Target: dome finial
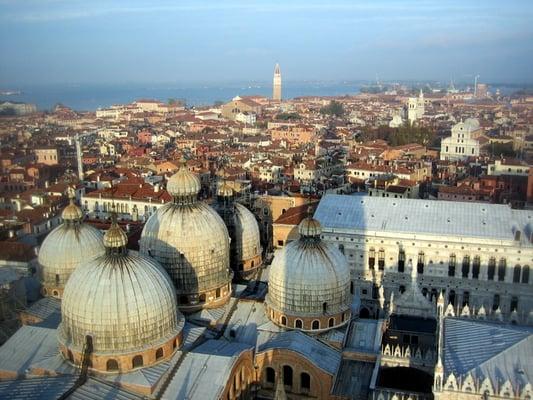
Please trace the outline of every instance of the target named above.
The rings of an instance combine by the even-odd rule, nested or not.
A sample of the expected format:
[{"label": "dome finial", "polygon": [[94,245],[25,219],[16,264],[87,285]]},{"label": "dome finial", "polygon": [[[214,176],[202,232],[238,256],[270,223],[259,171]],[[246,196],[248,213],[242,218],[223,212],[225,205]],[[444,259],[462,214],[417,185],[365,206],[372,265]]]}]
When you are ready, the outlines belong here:
[{"label": "dome finial", "polygon": [[117,216],[115,211],[115,207],[114,202],[112,206],[111,219],[111,225],[107,232],[104,235],[104,245],[108,250],[112,250],[114,253],[118,249],[120,254],[126,247],[128,240],[126,233],[122,230],[118,224],[117,220]]},{"label": "dome finial", "polygon": [[174,203],[182,205],[192,204],[196,202],[198,194],[201,188],[200,180],[196,175],[188,170],[185,157],[182,155],[180,162],[180,167],[176,173],[169,178],[167,185],[167,190],[174,198]]}]

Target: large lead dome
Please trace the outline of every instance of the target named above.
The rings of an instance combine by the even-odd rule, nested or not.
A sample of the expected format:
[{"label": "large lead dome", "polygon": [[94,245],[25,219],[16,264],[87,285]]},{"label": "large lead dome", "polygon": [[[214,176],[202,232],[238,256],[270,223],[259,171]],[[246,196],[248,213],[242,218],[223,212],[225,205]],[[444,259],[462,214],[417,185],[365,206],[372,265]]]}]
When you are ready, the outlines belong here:
[{"label": "large lead dome", "polygon": [[178,296],[178,305],[182,311],[194,311],[204,307],[214,307],[224,304],[231,296],[231,280],[232,276],[229,266],[229,235],[223,221],[215,211],[204,203],[197,200],[200,184],[198,177],[190,172],[183,163],[177,173],[171,177],[166,188],[173,197],[173,201],[161,207],[147,221],[143,230],[140,243],[141,253],[151,256],[161,263],[169,274],[176,288]]},{"label": "large lead dome", "polygon": [[41,245],[38,257],[43,281],[43,294],[61,298],[65,286],[71,274],[80,263],[104,254],[105,250],[102,241],[102,235],[98,229],[82,222],[83,216],[81,209],[74,204],[72,198],[69,205],[62,212],[63,223],[50,232]]},{"label": "large lead dome", "polygon": [[306,218],[301,222],[299,227],[300,239],[289,243],[274,257],[269,274],[269,286],[266,302],[268,315],[277,325],[308,331],[329,329],[346,323],[350,317],[350,274],[346,258],[334,245],[321,241],[321,228],[319,222],[311,218]]},{"label": "large lead dome", "polygon": [[181,332],[183,325],[183,317],[177,309],[175,293],[169,277],[160,265],[149,258],[126,249],[127,237],[115,221],[103,237],[106,251],[104,255],[80,265],[71,276],[65,288],[62,303],[62,320],[58,333],[61,350],[65,357],[76,364],[81,364],[84,347],[87,342],[87,336],[91,337],[92,350],[90,355],[92,369],[109,372],[126,371],[135,368],[150,365],[158,361],[169,358],[181,342]]}]

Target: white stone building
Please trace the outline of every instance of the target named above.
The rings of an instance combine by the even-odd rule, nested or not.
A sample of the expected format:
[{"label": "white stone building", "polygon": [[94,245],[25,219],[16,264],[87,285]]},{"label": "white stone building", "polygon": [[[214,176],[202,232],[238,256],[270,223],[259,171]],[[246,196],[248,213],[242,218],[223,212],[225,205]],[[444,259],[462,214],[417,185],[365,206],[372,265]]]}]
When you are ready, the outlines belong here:
[{"label": "white stone building", "polygon": [[425,106],[424,95],[421,89],[418,97],[412,97],[408,99],[407,110],[407,116],[410,123],[413,124],[417,120],[422,118],[425,112]]},{"label": "white stone building", "polygon": [[397,297],[408,285],[412,268],[417,268],[419,285],[427,297],[434,300],[440,291],[445,291],[446,302],[450,302],[460,311],[466,304],[472,309],[486,308],[488,314],[499,312],[508,320],[512,311],[516,311],[519,322],[532,322],[533,294],[530,270],[533,263],[533,212],[513,209],[505,205],[435,201],[355,196],[325,195],[314,216],[322,224],[324,240],[335,243],[347,256],[352,276],[352,290],[360,295],[364,306],[372,313],[377,307],[377,287],[383,285],[387,299],[393,291]]},{"label": "white stone building", "polygon": [[482,132],[478,120],[469,118],[463,122],[460,122],[453,126],[451,132],[451,136],[442,140],[441,147],[440,159],[452,161],[464,160],[470,157],[478,157],[480,152],[480,144],[477,139]]}]

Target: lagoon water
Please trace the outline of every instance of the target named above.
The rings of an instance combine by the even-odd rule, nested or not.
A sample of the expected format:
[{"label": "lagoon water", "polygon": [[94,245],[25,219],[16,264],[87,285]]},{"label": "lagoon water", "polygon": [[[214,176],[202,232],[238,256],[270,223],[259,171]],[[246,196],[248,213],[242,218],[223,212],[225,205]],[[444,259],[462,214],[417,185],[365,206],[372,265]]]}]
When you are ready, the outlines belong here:
[{"label": "lagoon water", "polygon": [[[87,84],[21,85],[17,87],[0,88],[4,90],[16,90],[21,92],[20,94],[4,96],[0,96],[0,100],[27,102],[36,104],[39,110],[48,110],[58,103],[60,103],[79,111],[92,111],[102,107],[108,107],[114,104],[126,104],[138,99],[154,99],[166,102],[169,98],[184,99],[189,106],[207,105],[212,104],[216,101],[227,101],[238,95],[260,95],[270,97],[272,90],[271,83],[259,83],[207,84],[145,84]],[[283,98],[292,98],[300,96],[332,96],[351,95],[359,93],[360,82],[288,82],[283,84]]]}]

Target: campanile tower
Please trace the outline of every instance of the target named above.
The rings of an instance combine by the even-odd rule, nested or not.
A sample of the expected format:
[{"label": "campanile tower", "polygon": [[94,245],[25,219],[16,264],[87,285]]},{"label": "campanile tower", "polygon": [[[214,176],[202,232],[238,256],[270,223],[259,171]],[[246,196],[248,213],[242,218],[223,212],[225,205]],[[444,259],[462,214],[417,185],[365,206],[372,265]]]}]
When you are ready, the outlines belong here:
[{"label": "campanile tower", "polygon": [[273,97],[272,95],[273,100],[277,101],[281,101],[282,96],[281,95],[281,74],[279,64],[276,64],[274,73],[273,82]]}]

